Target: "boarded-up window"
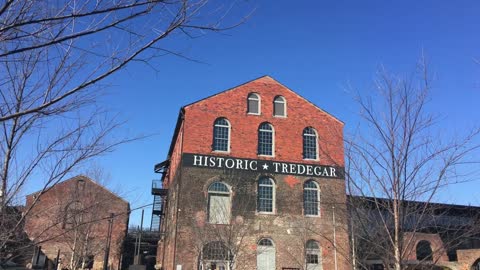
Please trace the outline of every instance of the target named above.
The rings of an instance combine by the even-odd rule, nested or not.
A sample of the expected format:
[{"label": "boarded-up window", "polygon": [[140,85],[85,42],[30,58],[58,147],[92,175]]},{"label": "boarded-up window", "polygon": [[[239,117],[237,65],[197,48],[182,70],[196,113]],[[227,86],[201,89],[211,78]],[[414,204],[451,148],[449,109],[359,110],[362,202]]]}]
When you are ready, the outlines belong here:
[{"label": "boarded-up window", "polygon": [[258,244],[257,249],[257,270],[275,270],[275,247],[273,246],[273,242],[269,239],[261,239]]},{"label": "boarded-up window", "polygon": [[285,117],[286,115],[286,102],[285,98],[281,96],[277,96],[274,100],[274,116],[281,116]]},{"label": "boarded-up window", "polygon": [[228,188],[225,184],[219,182],[215,182],[209,186],[208,191],[208,215],[209,223],[218,224],[228,224],[230,220],[230,211],[231,207],[230,192]]},{"label": "boarded-up window", "polygon": [[260,99],[259,95],[255,93],[252,93],[248,95],[248,100],[247,109],[248,113],[253,114],[260,114]]}]

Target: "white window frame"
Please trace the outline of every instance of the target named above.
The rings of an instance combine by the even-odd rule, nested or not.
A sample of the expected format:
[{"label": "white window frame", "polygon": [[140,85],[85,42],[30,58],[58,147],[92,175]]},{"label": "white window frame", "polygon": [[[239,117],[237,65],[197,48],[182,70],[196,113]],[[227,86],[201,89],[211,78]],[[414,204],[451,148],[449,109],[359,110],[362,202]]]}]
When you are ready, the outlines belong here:
[{"label": "white window frame", "polygon": [[[320,245],[318,241],[311,239],[305,243],[305,261],[306,269],[309,270],[319,270],[323,269],[322,260],[322,254]],[[312,254],[317,255],[318,263],[316,264],[307,263],[307,254]],[[317,249],[307,248],[307,244],[310,242],[314,242],[317,246],[318,247]]]},{"label": "white window frame", "polygon": [[[280,95],[275,97],[274,96],[273,107],[273,115],[274,117],[285,118],[287,117],[287,102],[286,98]],[[282,103],[284,108],[284,115],[276,115],[275,112],[275,104],[278,103]],[[283,100],[281,101],[277,101],[280,97]]]},{"label": "white window frame", "polygon": [[[302,133],[302,151],[303,151],[305,147],[304,143],[305,144],[304,136],[315,136],[316,146],[315,144],[316,150],[316,157],[315,159],[307,158],[304,157],[305,153],[302,153],[302,156],[304,160],[309,160],[318,161],[319,159],[319,146],[318,133],[316,129],[310,126],[305,128],[304,129]],[[305,130],[307,129],[311,129],[313,130],[315,134],[314,135],[310,134],[305,134]]]},{"label": "white window frame", "polygon": [[[276,183],[274,179],[270,177],[266,176],[261,176],[257,181],[257,189],[256,208],[256,212],[260,214],[269,214],[274,215],[276,212]],[[271,212],[267,211],[259,211],[258,200],[259,202],[259,189],[260,185],[261,185],[259,181],[264,178],[270,180],[270,181],[272,185],[272,210]],[[264,185],[262,186],[266,186],[268,185]]]},{"label": "white window frame", "polygon": [[[231,187],[225,183],[219,181],[215,181],[210,184],[207,189],[207,222],[211,224],[230,224],[231,216],[232,200],[232,196]],[[210,217],[211,213],[210,208],[211,201],[210,199],[211,195],[215,195],[222,196],[228,195],[228,202],[229,206],[228,213],[228,219],[226,223],[216,222],[211,222]],[[228,192],[220,191],[210,191],[210,187],[215,183],[219,183],[225,186],[228,190]]]},{"label": "white window frame", "polygon": [[[213,136],[212,145],[212,152],[225,153],[230,153],[231,145],[231,124],[229,120],[227,118],[223,117],[218,117],[220,118],[216,118],[214,122],[212,136]],[[228,129],[228,130],[227,151],[223,150],[218,150],[214,149],[215,141],[215,128],[216,126],[223,127],[227,127]],[[217,126],[216,122],[220,119],[224,119],[228,124],[228,126],[218,124]]]},{"label": "white window frame", "polygon": [[[305,195],[303,198],[303,208],[304,216],[309,217],[320,217],[321,211],[320,200],[321,202],[320,194],[321,196],[320,188],[319,184],[314,180],[313,179],[309,179],[303,183],[303,193],[307,190],[316,190],[317,194],[317,215],[306,214],[305,211]],[[316,186],[316,188],[315,189],[313,188],[305,187],[305,184],[308,182],[313,182]]]},{"label": "white window frame", "polygon": [[[253,93],[249,93],[247,99],[247,114],[254,115],[261,115],[261,98],[259,94],[252,92]],[[249,111],[249,101],[252,100],[256,100],[258,103],[258,113],[254,113]]]},{"label": "white window frame", "polygon": [[[230,257],[231,255],[229,250],[226,250],[228,254],[226,255],[230,258],[222,259],[205,259],[204,256],[204,249],[206,245],[211,244],[216,241],[214,241],[212,242],[206,243],[202,248],[198,264],[199,264],[199,269],[202,270],[209,265],[213,263],[217,264],[221,264],[226,267],[225,268],[226,270],[230,270],[230,264],[231,262]],[[222,244],[222,248],[226,248],[225,244],[221,243]]]},{"label": "white window frame", "polygon": [[[257,134],[257,155],[261,157],[275,157],[275,129],[274,127],[271,123],[267,122],[262,122],[259,126]],[[262,154],[258,153],[259,143],[260,145],[259,137],[260,131],[265,132],[271,132],[272,136],[272,154],[270,155]],[[272,130],[268,130],[262,129],[259,127],[266,123],[270,126]]]}]

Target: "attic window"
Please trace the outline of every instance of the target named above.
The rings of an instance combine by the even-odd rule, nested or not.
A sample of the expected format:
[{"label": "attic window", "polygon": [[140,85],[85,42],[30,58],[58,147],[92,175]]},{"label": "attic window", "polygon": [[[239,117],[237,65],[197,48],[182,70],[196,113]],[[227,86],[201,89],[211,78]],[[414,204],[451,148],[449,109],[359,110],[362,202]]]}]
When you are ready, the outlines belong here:
[{"label": "attic window", "polygon": [[259,95],[255,93],[251,93],[248,95],[247,104],[247,110],[248,114],[254,114],[259,115],[260,113],[260,108],[261,100]]},{"label": "attic window", "polygon": [[276,96],[273,103],[274,107],[274,116],[285,117],[286,117],[286,101],[284,97],[282,96]]}]

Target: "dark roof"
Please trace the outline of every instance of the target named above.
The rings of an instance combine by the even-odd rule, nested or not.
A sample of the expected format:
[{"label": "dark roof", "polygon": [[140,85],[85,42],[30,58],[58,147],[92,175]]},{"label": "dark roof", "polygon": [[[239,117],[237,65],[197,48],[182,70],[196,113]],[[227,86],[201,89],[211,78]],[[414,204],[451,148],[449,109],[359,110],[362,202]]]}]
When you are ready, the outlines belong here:
[{"label": "dark roof", "polygon": [[[448,210],[459,214],[461,213],[470,212],[474,211],[480,213],[480,207],[478,206],[463,205],[455,204],[451,204],[431,202],[414,201],[408,200],[404,200],[403,203],[410,206],[424,207],[426,205],[431,209]],[[393,201],[387,198],[372,197],[366,196],[359,196],[347,195],[347,201],[352,202],[355,200],[359,200],[363,201],[367,205],[373,206],[376,201],[382,205],[387,205]]]}]

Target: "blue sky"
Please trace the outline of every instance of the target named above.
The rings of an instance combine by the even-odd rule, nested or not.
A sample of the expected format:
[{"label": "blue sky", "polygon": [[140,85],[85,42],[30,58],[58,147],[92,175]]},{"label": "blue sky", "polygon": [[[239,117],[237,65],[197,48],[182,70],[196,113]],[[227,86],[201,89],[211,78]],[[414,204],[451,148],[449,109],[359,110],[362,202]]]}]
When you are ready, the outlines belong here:
[{"label": "blue sky", "polygon": [[[350,85],[362,93],[370,91],[376,70],[382,65],[394,73],[407,74],[415,68],[415,64],[423,51],[435,76],[429,110],[440,117],[438,122],[445,130],[456,131],[461,135],[464,129],[478,125],[480,98],[480,64],[474,62],[480,58],[480,2],[474,1],[453,2],[449,1],[282,1],[238,1],[241,8],[233,9],[232,16],[245,15],[245,9],[253,7],[255,11],[246,23],[225,33],[209,33],[200,38],[192,39],[176,36],[164,43],[167,48],[178,51],[203,63],[196,63],[173,56],[165,56],[155,61],[156,71],[142,64],[135,64],[111,78],[109,93],[100,103],[129,121],[120,132],[131,135],[152,134],[149,138],[124,145],[97,161],[110,173],[112,180],[109,186],[119,189],[131,203],[132,208],[153,201],[150,192],[151,180],[160,177],[153,173],[153,165],[165,159],[179,109],[183,105],[264,75],[271,76],[342,120],[346,123],[346,132],[357,125],[357,109],[346,86]],[[479,181],[450,188],[449,195],[444,196],[445,201],[466,204],[480,204]],[[131,224],[139,224],[139,212],[132,214]]]}]

